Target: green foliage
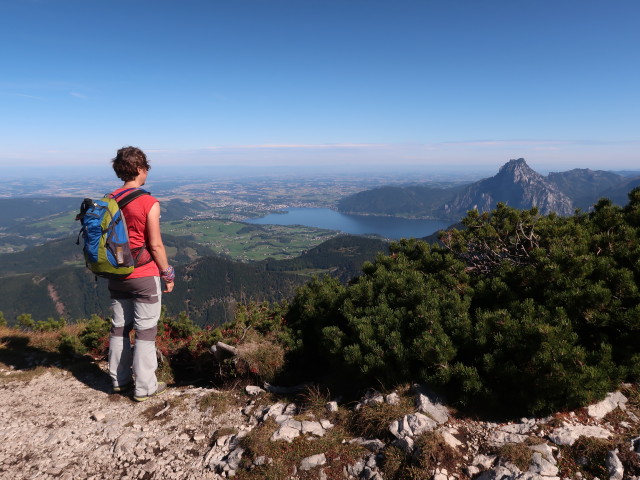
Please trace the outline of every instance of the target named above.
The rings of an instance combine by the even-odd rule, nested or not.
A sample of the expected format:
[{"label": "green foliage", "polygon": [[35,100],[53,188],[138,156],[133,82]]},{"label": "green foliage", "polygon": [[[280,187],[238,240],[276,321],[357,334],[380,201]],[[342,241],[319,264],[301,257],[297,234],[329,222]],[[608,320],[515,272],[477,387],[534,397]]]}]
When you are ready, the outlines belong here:
[{"label": "green foliage", "polygon": [[78,336],[80,343],[85,347],[86,351],[99,355],[105,355],[108,348],[108,337],[111,324],[110,322],[94,314],[88,321],[84,322],[84,327]]},{"label": "green foliage", "polygon": [[24,313],[17,316],[16,320],[19,327],[24,330],[34,330],[36,324],[34,319],[33,319],[31,314]]},{"label": "green foliage", "polygon": [[622,208],[602,199],[590,213],[564,217],[539,215],[536,210],[520,211],[501,204],[491,213],[470,212],[463,222],[465,229],[444,233],[441,246],[407,239],[391,245],[389,256],[380,254],[375,262],[364,264],[363,274],[346,287],[329,278],[317,279],[299,290],[285,318],[300,340],[295,355],[307,365],[314,365],[317,378],[338,386],[365,387],[380,384],[388,386],[404,382],[424,382],[447,393],[450,401],[460,406],[481,405],[507,415],[538,414],[580,406],[602,397],[622,380],[635,381],[640,377],[638,346],[640,328],[640,188],[630,193],[630,203]]},{"label": "green foliage", "polygon": [[7,326],[7,322],[2,311],[0,311],[0,327],[4,327]]},{"label": "green foliage", "polygon": [[66,320],[62,317],[56,320],[50,316],[46,321],[38,321],[35,325],[34,330],[39,331],[57,331],[62,329],[66,324]]},{"label": "green foliage", "polygon": [[71,359],[77,356],[83,355],[87,352],[87,348],[83,344],[78,336],[64,333],[60,337],[58,346],[58,350],[62,357],[66,359]]}]

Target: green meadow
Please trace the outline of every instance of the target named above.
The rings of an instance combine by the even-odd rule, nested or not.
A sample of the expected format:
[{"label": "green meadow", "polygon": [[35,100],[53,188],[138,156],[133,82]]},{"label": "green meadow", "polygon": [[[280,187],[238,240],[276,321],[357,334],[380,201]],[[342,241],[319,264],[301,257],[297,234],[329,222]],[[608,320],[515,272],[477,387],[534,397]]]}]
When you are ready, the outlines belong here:
[{"label": "green meadow", "polygon": [[295,258],[304,252],[337,235],[339,232],[301,226],[259,225],[255,225],[225,220],[213,219],[193,220],[168,221],[162,224],[162,232],[172,235],[185,237],[200,244],[208,246],[215,252],[233,259],[243,261],[259,261],[267,258],[282,259]]}]

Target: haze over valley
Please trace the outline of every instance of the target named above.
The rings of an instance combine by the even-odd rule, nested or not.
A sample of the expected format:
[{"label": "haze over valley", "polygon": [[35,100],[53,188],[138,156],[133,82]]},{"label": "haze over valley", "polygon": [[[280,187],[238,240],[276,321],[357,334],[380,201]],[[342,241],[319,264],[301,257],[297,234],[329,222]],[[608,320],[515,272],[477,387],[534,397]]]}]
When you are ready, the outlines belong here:
[{"label": "haze over valley", "polygon": [[[541,175],[529,167],[524,159],[513,159],[504,164],[495,175],[476,179],[455,175],[389,176],[325,176],[266,175],[251,177],[161,179],[149,182],[148,188],[161,199],[162,225],[170,257],[185,280],[177,286],[176,295],[167,297],[167,306],[173,314],[185,310],[200,323],[219,323],[228,318],[237,302],[285,299],[313,276],[331,275],[346,281],[359,274],[362,263],[387,250],[391,235],[346,235],[337,228],[318,228],[310,214],[297,225],[269,225],[257,220],[269,213],[284,219],[287,209],[312,208],[309,212],[338,211],[357,213],[382,225],[400,221],[435,222],[432,230],[421,236],[436,241],[435,231],[459,222],[467,210],[490,211],[499,201],[520,209],[538,208],[541,214],[571,215],[576,208],[586,210],[602,196],[609,196],[616,204],[624,205],[627,192],[640,183],[640,172],[619,173],[578,169]],[[22,184],[18,181],[5,185],[0,205],[0,274],[7,280],[0,285],[0,309],[11,319],[27,309],[39,316],[63,315],[72,318],[109,313],[105,289],[99,288],[85,268],[81,248],[75,244],[79,227],[73,219],[83,197],[115,187],[103,181],[76,181],[66,185],[49,184],[45,194],[45,181],[34,181]]]}]

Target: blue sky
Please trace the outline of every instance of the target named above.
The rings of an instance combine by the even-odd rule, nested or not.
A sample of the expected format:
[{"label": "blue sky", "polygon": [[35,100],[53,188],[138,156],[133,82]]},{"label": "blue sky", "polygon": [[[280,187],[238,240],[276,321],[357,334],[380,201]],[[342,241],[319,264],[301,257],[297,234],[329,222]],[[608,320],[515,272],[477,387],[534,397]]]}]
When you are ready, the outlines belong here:
[{"label": "blue sky", "polygon": [[106,163],[122,145],[136,145],[146,150],[153,165],[322,165],[332,169],[342,165],[406,164],[460,168],[482,165],[494,168],[513,158],[524,157],[533,168],[556,170],[583,167],[606,169],[640,168],[640,4],[639,0],[424,0],[420,1],[312,0],[0,0],[0,168]]}]

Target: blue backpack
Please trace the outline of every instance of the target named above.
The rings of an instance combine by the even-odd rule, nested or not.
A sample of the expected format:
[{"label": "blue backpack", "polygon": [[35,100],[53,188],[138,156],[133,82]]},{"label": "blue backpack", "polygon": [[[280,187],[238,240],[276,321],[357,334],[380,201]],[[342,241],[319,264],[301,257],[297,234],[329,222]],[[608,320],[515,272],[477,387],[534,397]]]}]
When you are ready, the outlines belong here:
[{"label": "blue backpack", "polygon": [[[134,267],[149,263],[152,259],[145,245],[132,251],[130,247],[126,222],[121,210],[129,203],[139,197],[150,193],[142,189],[129,188],[114,196],[108,195],[99,200],[85,198],[80,207],[80,212],[75,218],[81,222],[82,226],[76,243],[80,244],[80,234],[84,241],[83,250],[87,267],[96,275],[107,278],[124,278],[133,272]],[[124,197],[121,195],[133,191]]]}]

